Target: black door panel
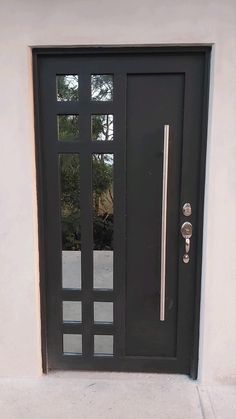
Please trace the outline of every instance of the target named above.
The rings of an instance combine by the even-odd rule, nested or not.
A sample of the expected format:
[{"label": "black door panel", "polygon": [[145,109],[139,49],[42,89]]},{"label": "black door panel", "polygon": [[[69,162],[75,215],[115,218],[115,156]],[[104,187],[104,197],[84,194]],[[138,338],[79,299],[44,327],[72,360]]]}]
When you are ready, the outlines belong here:
[{"label": "black door panel", "polygon": [[[201,253],[205,160],[209,48],[163,49],[159,48],[87,49],[35,50],[35,88],[40,226],[41,282],[45,300],[42,293],[42,312],[45,319],[46,364],[48,369],[80,369],[171,372],[196,375],[197,367]],[[167,202],[165,320],[160,321],[160,297],[161,277],[164,126],[169,125],[168,187]],[[183,263],[185,244],[179,230],[184,221],[192,222],[193,228],[188,264]],[[185,202],[191,202],[192,214],[187,218],[181,208]]]}]

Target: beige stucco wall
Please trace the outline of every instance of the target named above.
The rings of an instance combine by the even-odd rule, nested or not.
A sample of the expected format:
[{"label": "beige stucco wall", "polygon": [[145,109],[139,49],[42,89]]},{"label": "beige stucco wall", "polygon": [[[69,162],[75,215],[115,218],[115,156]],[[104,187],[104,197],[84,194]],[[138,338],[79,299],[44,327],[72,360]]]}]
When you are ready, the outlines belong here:
[{"label": "beige stucco wall", "polygon": [[207,381],[227,380],[236,375],[236,184],[236,0],[230,0],[135,0],[29,0],[1,0],[0,5],[0,127],[1,148],[0,157],[0,341],[0,376],[35,376],[41,374],[39,293],[36,185],[34,147],[31,52],[30,46],[124,44],[214,44],[212,61],[205,212],[202,302],[201,306],[200,379]]}]

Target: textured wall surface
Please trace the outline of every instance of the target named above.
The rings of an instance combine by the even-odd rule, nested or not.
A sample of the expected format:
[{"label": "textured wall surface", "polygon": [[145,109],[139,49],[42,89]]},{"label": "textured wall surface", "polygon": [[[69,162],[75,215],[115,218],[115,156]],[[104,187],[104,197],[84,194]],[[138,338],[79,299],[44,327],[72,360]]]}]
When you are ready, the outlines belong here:
[{"label": "textured wall surface", "polygon": [[0,376],[36,376],[41,374],[39,287],[36,186],[34,146],[31,46],[73,45],[170,44],[213,44],[207,162],[206,197],[205,203],[203,275],[201,315],[200,364],[200,378],[204,381],[227,380],[236,374],[236,304],[236,145],[236,4],[235,0],[147,0],[143,2],[135,0],[121,0],[117,2],[110,0],[20,0],[10,0],[0,3],[0,65],[1,73],[0,104],[0,134],[1,142],[0,165],[0,261]]}]

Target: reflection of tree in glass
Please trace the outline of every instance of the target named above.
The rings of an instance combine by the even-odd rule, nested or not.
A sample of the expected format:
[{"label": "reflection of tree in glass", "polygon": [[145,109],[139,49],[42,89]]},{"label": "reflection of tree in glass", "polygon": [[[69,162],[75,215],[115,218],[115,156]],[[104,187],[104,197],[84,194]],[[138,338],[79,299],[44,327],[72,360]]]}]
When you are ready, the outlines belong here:
[{"label": "reflection of tree in glass", "polygon": [[72,140],[79,137],[79,116],[77,115],[60,115],[58,116],[59,134],[59,141]]},{"label": "reflection of tree in glass", "polygon": [[81,250],[81,245],[80,212],[80,174],[79,155],[73,154],[68,155],[62,154],[60,157],[61,185],[61,210],[62,232],[62,250]]},{"label": "reflection of tree in glass", "polygon": [[100,205],[99,204],[99,200],[104,193],[108,192],[113,182],[113,155],[105,154],[93,154],[93,184],[94,206],[95,214],[99,214]]},{"label": "reflection of tree in glass", "polygon": [[113,115],[109,114],[105,115],[92,115],[92,138],[93,140],[104,141],[112,141],[113,139]]},{"label": "reflection of tree in glass", "polygon": [[[94,154],[92,158],[93,166],[93,220],[94,242],[94,249],[98,249],[109,250],[113,248],[113,159],[113,155],[109,154]],[[62,154],[60,157],[61,196],[61,213],[62,235],[62,250],[81,250],[81,233],[80,210],[80,166],[78,154]]]},{"label": "reflection of tree in glass", "polygon": [[67,101],[78,100],[78,76],[76,75],[59,75],[61,76],[57,76],[57,100],[60,101]]},{"label": "reflection of tree in glass", "polygon": [[113,247],[113,154],[94,154],[93,157],[93,221],[94,243],[94,250],[111,250]]},{"label": "reflection of tree in glass", "polygon": [[91,90],[92,100],[101,101],[109,101],[113,100],[113,76],[111,75],[106,75],[98,74],[96,75],[92,75],[91,78]]},{"label": "reflection of tree in glass", "polygon": [[[113,246],[113,154],[96,154],[92,156],[93,168],[93,219],[94,249],[112,250]],[[62,233],[62,250],[81,250],[81,231],[80,208],[80,167],[78,154],[61,154],[60,159],[61,181],[61,211]],[[92,120],[92,138],[104,140],[113,140],[113,115],[93,115],[96,117],[94,126]],[[70,140],[78,137],[78,115],[58,115],[59,140]],[[113,92],[113,81],[112,76],[99,76],[92,84],[92,88],[95,96],[94,100],[112,100]],[[76,100],[78,97],[77,93],[78,85],[69,83],[69,79],[64,79],[75,76],[57,76],[62,78],[58,80],[58,100]]]}]

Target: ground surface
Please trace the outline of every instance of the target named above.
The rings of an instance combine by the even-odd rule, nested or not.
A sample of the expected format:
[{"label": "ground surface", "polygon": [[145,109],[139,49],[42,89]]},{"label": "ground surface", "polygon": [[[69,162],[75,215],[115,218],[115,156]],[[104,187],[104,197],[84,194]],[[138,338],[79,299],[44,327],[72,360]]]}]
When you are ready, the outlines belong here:
[{"label": "ground surface", "polygon": [[236,419],[236,387],[232,384],[216,386],[202,386],[191,380],[187,376],[131,373],[64,372],[51,374],[35,379],[0,379],[0,419],[7,419],[121,419],[150,419],[155,418],[164,419]]}]

